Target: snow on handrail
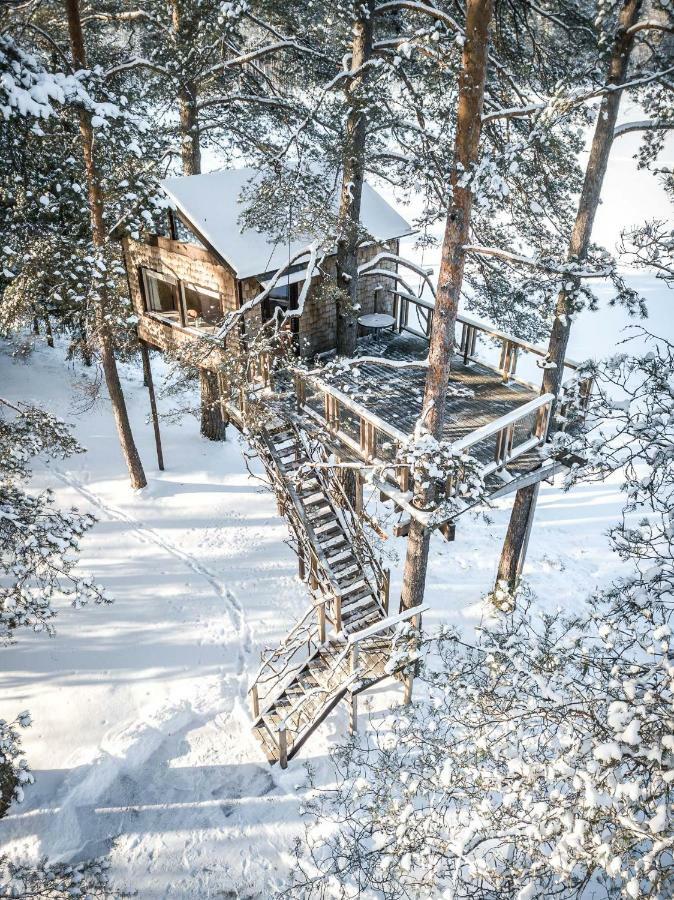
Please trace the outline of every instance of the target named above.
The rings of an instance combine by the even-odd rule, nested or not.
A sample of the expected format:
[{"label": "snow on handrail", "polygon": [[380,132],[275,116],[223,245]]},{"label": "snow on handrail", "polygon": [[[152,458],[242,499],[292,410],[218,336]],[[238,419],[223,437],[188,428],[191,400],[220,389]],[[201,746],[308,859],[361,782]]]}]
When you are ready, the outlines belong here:
[{"label": "snow on handrail", "polygon": [[461,452],[490,437],[534,412],[554,402],[554,395],[547,392],[491,422],[476,429],[452,444],[451,449],[455,452]]},{"label": "snow on handrail", "polygon": [[347,644],[350,646],[376,634],[385,629],[396,625],[428,610],[429,606],[426,605],[422,606],[416,606],[394,616],[389,617],[378,622],[360,631],[348,635]]}]

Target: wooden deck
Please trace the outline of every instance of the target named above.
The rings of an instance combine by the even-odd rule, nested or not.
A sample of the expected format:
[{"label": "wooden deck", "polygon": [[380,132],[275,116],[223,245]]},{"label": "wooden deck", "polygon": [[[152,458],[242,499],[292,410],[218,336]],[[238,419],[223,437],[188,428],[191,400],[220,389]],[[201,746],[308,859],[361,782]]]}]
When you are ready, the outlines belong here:
[{"label": "wooden deck", "polygon": [[[422,402],[427,369],[423,363],[428,351],[428,343],[407,333],[360,339],[357,355],[363,357],[363,362],[347,368],[330,366],[321,374],[321,378],[383,421],[406,434],[411,434],[422,412]],[[482,426],[487,425],[538,397],[538,391],[526,385],[512,381],[505,382],[500,373],[478,361],[470,360],[466,363],[462,354],[454,354],[445,414],[444,438],[453,444]],[[510,468],[519,475],[541,465],[537,453],[529,453],[513,461]],[[481,462],[488,463],[495,457],[497,435],[479,444],[474,452]],[[535,425],[535,413],[517,423],[514,436],[516,443],[527,436]],[[342,411],[342,427],[357,440],[357,422]],[[318,396],[307,398],[309,405],[319,413],[322,400]],[[420,363],[402,367],[390,363]]]}]

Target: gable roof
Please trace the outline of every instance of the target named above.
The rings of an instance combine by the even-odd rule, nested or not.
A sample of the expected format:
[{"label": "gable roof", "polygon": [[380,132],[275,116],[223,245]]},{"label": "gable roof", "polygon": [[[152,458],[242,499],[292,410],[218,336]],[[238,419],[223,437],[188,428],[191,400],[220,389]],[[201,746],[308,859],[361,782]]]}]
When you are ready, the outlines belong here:
[{"label": "gable roof", "polygon": [[[241,230],[238,220],[244,207],[239,197],[243,188],[257,174],[252,167],[217,171],[209,174],[167,178],[161,186],[183,216],[211,246],[231,267],[240,279],[275,271],[288,262],[289,258],[306,246],[307,241],[296,240],[289,243],[275,243],[270,236],[252,229]],[[378,241],[386,241],[408,234],[412,231],[410,224],[391,207],[377,191],[365,182],[363,189],[361,211],[361,221],[365,229]]]}]

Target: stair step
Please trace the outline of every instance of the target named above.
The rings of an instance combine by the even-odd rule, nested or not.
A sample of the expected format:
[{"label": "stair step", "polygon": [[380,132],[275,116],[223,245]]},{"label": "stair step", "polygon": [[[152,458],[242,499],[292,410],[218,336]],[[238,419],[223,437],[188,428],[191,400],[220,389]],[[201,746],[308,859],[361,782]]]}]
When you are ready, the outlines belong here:
[{"label": "stair step", "polygon": [[344,617],[349,620],[343,622],[344,628],[351,631],[360,630],[382,619],[380,609],[373,610],[367,607],[364,612],[352,617],[347,615]]},{"label": "stair step", "polygon": [[333,566],[328,560],[331,569],[333,573],[337,578],[338,583],[339,583],[348,578],[361,571],[358,563],[354,560],[351,561],[347,560],[345,565],[338,567]]},{"label": "stair step", "polygon": [[355,578],[353,578],[345,583],[342,582],[342,579],[338,579],[342,593],[342,598],[344,598],[361,588],[367,588],[369,592],[369,586],[363,576],[361,574]]},{"label": "stair step", "polygon": [[312,493],[304,494],[300,491],[300,495],[303,505],[308,508],[326,500],[326,495],[321,491],[315,491]]},{"label": "stair step", "polygon": [[372,611],[376,613],[377,609],[374,600],[371,594],[367,593],[359,597],[347,605],[343,605],[342,610],[342,616],[343,620],[351,621],[353,615],[356,611],[370,607],[372,607]]},{"label": "stair step", "polygon": [[343,533],[338,534],[319,541],[322,550],[330,549],[343,548],[350,547]]},{"label": "stair step", "polygon": [[337,572],[350,566],[358,566],[358,563],[353,553],[353,549],[349,546],[345,549],[340,549],[336,552],[326,553],[327,560],[333,572]]},{"label": "stair step", "polygon": [[325,506],[308,517],[313,526],[326,523],[329,521],[336,521],[334,512],[329,506]]}]

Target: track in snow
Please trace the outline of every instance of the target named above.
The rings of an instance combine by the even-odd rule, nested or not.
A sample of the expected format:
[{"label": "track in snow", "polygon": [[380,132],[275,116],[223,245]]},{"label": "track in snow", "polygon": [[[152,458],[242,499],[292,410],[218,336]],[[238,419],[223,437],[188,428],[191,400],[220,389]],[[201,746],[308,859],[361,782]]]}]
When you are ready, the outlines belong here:
[{"label": "track in snow", "polygon": [[[242,678],[246,670],[248,658],[252,649],[252,638],[242,605],[232,591],[212,572],[195,558],[164,539],[156,531],[119,509],[105,502],[71,475],[57,469],[53,469],[54,474],[64,483],[79,493],[92,505],[103,512],[111,519],[124,522],[139,541],[154,544],[181,561],[196,574],[205,580],[224,602],[233,625],[238,635],[237,675]],[[242,689],[244,694],[246,689],[243,684]]]}]

